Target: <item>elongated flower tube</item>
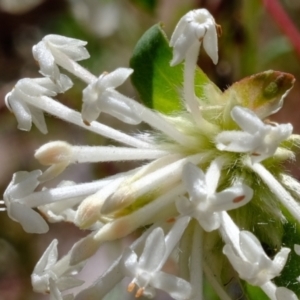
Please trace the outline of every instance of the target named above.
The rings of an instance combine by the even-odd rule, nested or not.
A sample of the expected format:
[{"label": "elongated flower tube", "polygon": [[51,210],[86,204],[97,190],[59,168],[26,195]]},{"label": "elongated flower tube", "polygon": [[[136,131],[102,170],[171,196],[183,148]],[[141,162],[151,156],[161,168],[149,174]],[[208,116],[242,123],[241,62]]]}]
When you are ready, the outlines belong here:
[{"label": "elongated flower tube", "polygon": [[[45,78],[21,79],[6,97],[6,105],[16,116],[19,128],[29,131],[33,122],[41,132],[47,133],[45,113],[106,138],[108,145],[79,145],[75,134],[68,141],[52,140],[37,149],[34,156],[47,169],[39,171],[15,173],[0,204],[6,206],[9,217],[21,224],[25,231],[32,233],[45,233],[49,227],[47,222],[71,222],[80,229],[88,230],[87,235],[76,242],[65,256],[58,260],[56,239],[51,243],[33,271],[32,282],[35,292],[50,293],[50,300],[97,300],[104,297],[114,298],[118,288],[121,296],[134,291],[136,296],[154,296],[158,288],[174,299],[201,300],[206,297],[204,283],[209,282],[221,300],[237,299],[232,292],[247,293],[246,297],[254,299],[252,285],[256,285],[272,300],[297,297],[300,289],[298,266],[300,259],[290,249],[297,249],[300,224],[300,183],[285,172],[282,166],[285,161],[295,159],[300,142],[300,136],[292,133],[292,125],[274,123],[264,120],[282,107],[283,101],[295,81],[292,75],[276,71],[266,71],[236,82],[224,92],[220,91],[196,65],[201,44],[215,64],[218,59],[217,39],[219,28],[208,10],[201,9],[187,13],[179,22],[169,43],[160,25],[153,26],[138,43],[128,68],[121,67],[110,71],[99,70],[100,76],[93,75],[77,62],[90,56],[85,48],[86,42],[55,35],[47,36],[33,48],[34,58],[39,62],[40,72]],[[82,283],[73,274],[104,245],[115,245],[125,245],[95,282],[71,291],[66,290]],[[117,162],[130,161],[135,163],[131,169],[88,182],[68,181],[64,172],[71,164],[92,163],[99,165],[104,162]],[[67,91],[72,85],[63,68],[84,82],[81,113],[55,100],[56,95]],[[145,130],[131,126],[130,133],[101,122],[102,111],[124,123],[132,125],[144,123],[149,127]],[[139,93],[142,104],[116,90],[130,76]],[[120,283],[125,276],[131,280],[127,290]],[[170,262],[177,267],[175,272],[163,268]],[[53,187],[53,180],[59,175],[65,179]]]}]

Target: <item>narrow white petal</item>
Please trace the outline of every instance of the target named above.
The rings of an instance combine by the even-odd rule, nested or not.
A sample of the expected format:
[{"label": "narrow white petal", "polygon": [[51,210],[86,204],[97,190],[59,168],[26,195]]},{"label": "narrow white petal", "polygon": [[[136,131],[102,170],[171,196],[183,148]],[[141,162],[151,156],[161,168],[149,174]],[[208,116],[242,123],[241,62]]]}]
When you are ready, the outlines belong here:
[{"label": "narrow white petal", "polygon": [[104,87],[109,88],[115,88],[123,84],[128,77],[133,73],[133,69],[127,68],[118,68],[112,72],[109,73],[104,75],[102,79],[102,80]]},{"label": "narrow white petal", "polygon": [[191,297],[192,293],[192,288],[190,284],[186,281],[185,280],[175,276],[163,272],[159,272],[152,278],[151,283],[155,288],[160,289],[166,292],[173,298],[177,300],[188,299]]},{"label": "narrow white petal", "polygon": [[212,161],[206,172],[205,178],[205,182],[207,187],[207,193],[210,194],[215,193],[217,188],[223,165],[226,161],[224,157],[221,156]]},{"label": "narrow white petal", "polygon": [[294,292],[285,287],[278,287],[275,292],[276,298],[278,300],[298,300],[298,298]]},{"label": "narrow white petal", "polygon": [[135,277],[136,272],[138,267],[138,257],[136,253],[131,249],[130,248],[126,248],[123,252],[121,263],[122,264],[124,265],[124,271],[127,275],[131,277]]},{"label": "narrow white petal", "polygon": [[8,105],[10,109],[14,114],[17,120],[18,124],[18,129],[28,131],[30,131],[32,124],[32,119],[30,110],[26,104],[22,99],[22,98],[18,96],[16,91],[14,90],[11,94],[7,96],[6,100]]},{"label": "narrow white petal", "polygon": [[39,274],[48,269],[57,262],[58,254],[57,250],[58,240],[56,239],[54,239],[49,245],[45,251],[42,256],[37,263],[33,271],[33,273]]},{"label": "narrow white petal", "polygon": [[58,67],[55,65],[54,58],[51,52],[46,46],[44,42],[39,42],[38,44],[34,46],[32,50],[33,56],[38,62],[40,66],[41,73],[45,76],[48,76],[55,79],[58,79],[60,73]]},{"label": "narrow white petal", "polygon": [[216,211],[225,211],[238,208],[248,203],[252,198],[253,194],[253,190],[249,187],[247,185],[241,184],[237,184],[216,194],[216,196],[210,200],[210,204],[213,210]]},{"label": "narrow white petal", "polygon": [[203,47],[208,55],[212,60],[214,64],[217,64],[218,60],[218,38],[216,30],[215,25],[211,25],[213,26],[208,26],[207,31],[204,37],[203,42]]},{"label": "narrow white petal", "polygon": [[253,135],[250,134],[246,132],[238,131],[223,131],[217,135],[215,139],[216,145],[217,148],[222,151],[243,152],[248,152],[254,149],[255,145],[257,145],[253,142],[255,141]]},{"label": "narrow white petal", "polygon": [[157,271],[158,267],[161,266],[161,262],[163,259],[166,251],[166,247],[164,237],[164,233],[162,229],[160,228],[156,228],[150,233],[151,234],[147,237],[144,249],[139,259],[139,267],[144,270],[148,272],[153,272]]},{"label": "narrow white petal", "polygon": [[260,257],[264,257],[266,260],[271,261],[266,255],[259,240],[257,239],[255,235],[248,231],[241,231],[240,234],[240,246],[248,261],[253,264],[261,260]]},{"label": "narrow white petal", "polygon": [[254,134],[258,131],[260,131],[264,126],[264,124],[254,112],[249,109],[248,109],[244,107],[236,106],[231,110],[231,115],[234,121],[239,125],[242,130],[249,133]]},{"label": "narrow white petal", "polygon": [[49,227],[45,220],[37,212],[23,204],[15,202],[12,202],[8,211],[8,212],[11,218],[16,221],[20,223],[25,231],[29,233],[36,233],[40,234],[48,232],[49,228]]},{"label": "narrow white petal", "polygon": [[281,248],[281,249],[276,255],[273,260],[273,270],[275,273],[277,277],[283,269],[286,264],[288,258],[289,252],[290,254],[291,249],[284,247]]},{"label": "narrow white petal", "polygon": [[205,175],[202,170],[193,164],[191,163],[187,163],[183,166],[182,173],[182,180],[187,190],[192,197],[197,197],[203,195],[201,194],[205,195],[207,193],[206,190],[207,188],[205,180]]}]

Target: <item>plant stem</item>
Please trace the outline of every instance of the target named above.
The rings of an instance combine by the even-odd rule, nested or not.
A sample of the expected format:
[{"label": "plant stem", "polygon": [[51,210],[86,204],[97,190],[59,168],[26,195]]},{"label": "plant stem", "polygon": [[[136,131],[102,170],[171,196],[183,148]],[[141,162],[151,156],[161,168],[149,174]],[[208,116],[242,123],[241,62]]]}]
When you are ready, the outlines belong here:
[{"label": "plant stem", "polygon": [[278,0],[263,0],[263,3],[266,9],[278,25],[280,28],[289,39],[295,50],[298,56],[300,57],[300,35],[299,31],[293,23],[288,15],[284,10]]}]

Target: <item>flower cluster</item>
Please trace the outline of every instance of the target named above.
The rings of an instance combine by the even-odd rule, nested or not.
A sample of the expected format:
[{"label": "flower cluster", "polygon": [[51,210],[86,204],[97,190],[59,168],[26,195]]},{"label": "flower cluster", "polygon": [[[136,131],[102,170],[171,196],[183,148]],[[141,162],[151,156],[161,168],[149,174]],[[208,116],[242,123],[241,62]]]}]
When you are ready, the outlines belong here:
[{"label": "flower cluster", "polygon": [[[96,77],[76,62],[89,57],[83,41],[56,35],[48,35],[33,48],[33,56],[38,61],[43,78],[20,80],[6,98],[6,104],[16,117],[19,129],[30,130],[33,122],[42,133],[48,133],[44,113],[50,114],[119,143],[119,146],[88,146],[72,145],[63,141],[51,141],[36,150],[35,157],[42,165],[49,166],[45,171],[17,172],[3,195],[9,216],[31,234],[48,232],[48,222],[68,221],[83,229],[90,229],[90,234],[78,241],[63,258],[58,259],[56,239],[51,243],[33,271],[32,284],[35,291],[50,294],[52,299],[102,299],[125,277],[131,278],[127,291],[134,292],[136,297],[144,296],[154,297],[156,290],[161,289],[175,299],[203,299],[203,277],[207,279],[221,299],[231,299],[223,273],[225,268],[235,279],[235,289],[243,288],[239,284],[259,286],[270,299],[297,299],[296,295],[286,287],[275,284],[287,262],[292,247],[282,247],[283,226],[290,218],[300,223],[300,184],[282,171],[281,162],[294,158],[295,145],[300,142],[300,137],[292,134],[293,125],[270,123],[264,119],[279,110],[294,81],[292,75],[271,71],[257,75],[254,80],[261,81],[272,97],[266,101],[261,96],[267,90],[251,91],[251,79],[235,84],[223,93],[209,81],[204,82],[201,96],[195,91],[195,80],[198,71],[196,63],[201,45],[216,65],[218,58],[218,26],[208,10],[201,9],[188,12],[179,22],[170,40],[173,56],[170,69],[183,62],[183,78],[182,111],[167,115],[147,107],[127,97],[116,90],[135,70],[120,68]],[[85,263],[105,242],[124,238],[141,227],[147,228],[93,284],[74,295],[64,291],[83,283],[75,277]],[[86,183],[63,181],[55,188],[47,188],[47,183],[65,170],[70,164],[91,162],[124,161],[143,161],[139,167],[116,175]],[[66,92],[73,84],[69,77],[60,72],[64,68],[87,84],[82,97],[83,101],[81,113],[73,110],[53,99],[57,94]],[[153,131],[131,135],[101,123],[101,112],[107,113],[125,123],[135,125],[145,121]],[[178,264],[178,275],[166,273],[162,267],[171,256]],[[274,255],[268,256],[262,242],[274,250]],[[258,225],[262,215],[267,225],[263,230]],[[269,82],[278,87],[270,91]],[[44,185],[43,189],[35,191],[40,184]],[[257,93],[257,99],[252,98]]]}]

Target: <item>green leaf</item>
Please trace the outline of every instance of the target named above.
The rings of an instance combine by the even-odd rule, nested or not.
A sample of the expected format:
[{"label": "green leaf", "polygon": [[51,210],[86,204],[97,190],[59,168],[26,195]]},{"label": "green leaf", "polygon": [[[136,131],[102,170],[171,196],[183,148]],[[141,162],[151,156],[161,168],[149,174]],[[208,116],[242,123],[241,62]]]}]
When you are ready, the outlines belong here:
[{"label": "green leaf", "polygon": [[[182,101],[183,73],[184,65],[180,64],[174,67],[169,66],[172,58],[172,50],[169,46],[168,41],[161,24],[156,24],[147,31],[138,42],[135,48],[129,65],[135,70],[131,77],[133,84],[136,88],[139,94],[141,99],[146,106],[153,108],[163,113],[169,114],[178,111],[182,110]],[[195,77],[195,93],[200,98],[205,98],[205,85],[209,84],[214,85],[204,73],[198,67]]]},{"label": "green leaf", "polygon": [[251,300],[269,300],[269,297],[265,294],[261,288],[257,286],[253,286],[247,283],[248,282],[243,282],[245,283],[243,284],[246,297],[246,299]]}]

